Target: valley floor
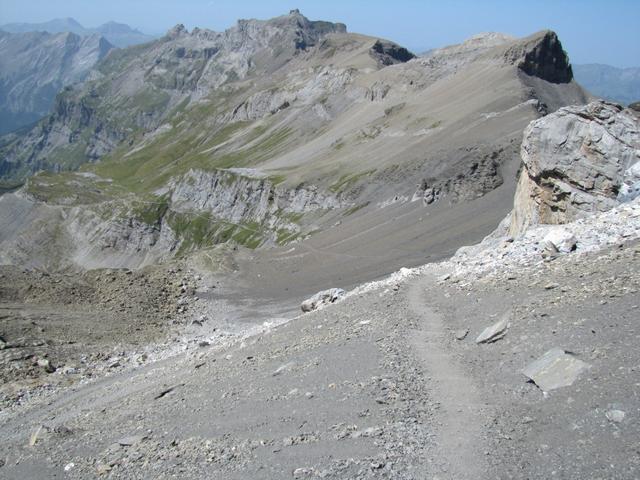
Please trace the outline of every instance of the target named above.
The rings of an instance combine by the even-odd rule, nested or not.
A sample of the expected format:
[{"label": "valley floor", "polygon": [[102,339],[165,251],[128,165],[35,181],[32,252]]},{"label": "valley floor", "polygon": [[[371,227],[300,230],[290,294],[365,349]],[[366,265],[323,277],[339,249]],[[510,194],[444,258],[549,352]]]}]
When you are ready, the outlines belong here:
[{"label": "valley floor", "polygon": [[[342,302],[223,344],[201,342],[173,355],[65,388],[22,405],[9,406],[0,414],[1,478],[205,478],[240,479],[324,478],[465,479],[492,478],[632,479],[640,477],[640,361],[638,312],[640,280],[640,245],[636,241],[594,253],[572,254],[512,272],[488,274],[475,279],[446,274],[446,264],[434,265],[350,295]],[[591,365],[573,384],[544,394],[520,372],[552,347],[561,347]],[[477,345],[474,338],[507,312],[512,320],[505,336],[492,344]]]}]

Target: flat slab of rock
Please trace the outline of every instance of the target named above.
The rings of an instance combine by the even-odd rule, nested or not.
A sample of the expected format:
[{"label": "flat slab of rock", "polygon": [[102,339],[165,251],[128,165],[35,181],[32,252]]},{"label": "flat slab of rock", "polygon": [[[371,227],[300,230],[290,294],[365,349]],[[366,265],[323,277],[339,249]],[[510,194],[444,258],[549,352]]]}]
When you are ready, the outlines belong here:
[{"label": "flat slab of rock", "polygon": [[477,344],[487,343],[491,343],[501,339],[505,336],[508,328],[510,317],[510,313],[506,313],[499,321],[482,331],[482,332],[476,339]]},{"label": "flat slab of rock", "polygon": [[133,446],[144,441],[147,437],[143,435],[133,435],[135,436],[124,437],[126,438],[119,439],[116,443],[121,446]]},{"label": "flat slab of rock", "polygon": [[536,384],[542,391],[547,392],[559,388],[572,385],[583,371],[589,368],[589,364],[580,360],[573,355],[560,348],[553,348],[538,359],[527,366],[522,373]]},{"label": "flat slab of rock", "polygon": [[346,293],[343,289],[337,288],[333,288],[331,289],[319,292],[310,298],[302,302],[301,309],[304,312],[310,312],[318,309],[335,302],[344,297]]}]

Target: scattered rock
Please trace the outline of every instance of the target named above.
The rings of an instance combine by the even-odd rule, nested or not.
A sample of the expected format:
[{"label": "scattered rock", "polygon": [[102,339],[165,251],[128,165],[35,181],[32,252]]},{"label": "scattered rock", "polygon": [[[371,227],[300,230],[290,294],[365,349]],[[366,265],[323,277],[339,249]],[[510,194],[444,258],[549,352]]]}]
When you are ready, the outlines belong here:
[{"label": "scattered rock", "polygon": [[505,336],[508,327],[511,314],[510,312],[506,312],[499,321],[484,330],[476,339],[476,344],[488,343],[492,343],[501,339]]},{"label": "scattered rock", "polygon": [[559,287],[559,284],[554,282],[553,282],[546,284],[544,287],[545,290],[550,290],[555,289]]},{"label": "scattered rock", "polygon": [[158,399],[162,398],[173,391],[177,388],[185,385],[183,384],[179,384],[170,387],[163,390],[154,397],[154,399]]},{"label": "scattered rock", "polygon": [[569,253],[575,250],[577,246],[577,241],[574,235],[570,232],[562,228],[555,228],[547,234],[543,240],[546,248],[550,244],[554,247],[557,252],[565,254]]},{"label": "scattered rock", "polygon": [[558,257],[560,253],[558,249],[554,243],[550,241],[543,242],[543,249],[541,255],[546,260],[553,260]]},{"label": "scattered rock", "polygon": [[56,369],[51,363],[48,359],[38,359],[37,361],[37,365],[43,368],[48,373],[53,373],[57,370]]},{"label": "scattered rock", "polygon": [[451,274],[450,273],[446,273],[438,278],[438,282],[444,282],[450,279],[451,278]]},{"label": "scattered rock", "polygon": [[553,348],[547,352],[541,357],[527,366],[522,373],[539,387],[542,391],[547,392],[562,387],[572,385],[578,377],[585,369],[589,368],[589,364],[578,359],[572,354],[560,348]]},{"label": "scattered rock", "polygon": [[123,438],[117,441],[117,443],[121,446],[125,446],[125,447],[137,445],[138,444],[145,440],[148,437],[141,435],[134,435],[136,436],[131,436]]},{"label": "scattered rock", "polygon": [[32,434],[29,441],[28,445],[31,446],[35,446],[38,440],[38,438],[43,427],[41,424]]},{"label": "scattered rock", "polygon": [[611,410],[606,413],[606,418],[610,421],[614,423],[620,423],[624,420],[625,416],[625,412],[620,410],[614,409],[615,410]]},{"label": "scattered rock", "polygon": [[460,329],[462,330],[458,330],[454,333],[454,337],[456,340],[460,340],[460,341],[465,339],[469,332],[469,330],[467,329]]},{"label": "scattered rock", "polygon": [[286,363],[288,364],[284,364],[277,368],[272,374],[272,376],[277,376],[281,374],[286,371],[290,370],[294,365],[293,363]]}]

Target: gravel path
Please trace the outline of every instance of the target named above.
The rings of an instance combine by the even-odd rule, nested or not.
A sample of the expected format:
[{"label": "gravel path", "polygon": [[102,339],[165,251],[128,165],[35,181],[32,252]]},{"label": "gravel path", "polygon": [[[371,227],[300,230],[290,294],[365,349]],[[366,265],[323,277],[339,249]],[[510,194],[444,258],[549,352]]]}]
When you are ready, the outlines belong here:
[{"label": "gravel path", "polygon": [[[288,323],[263,329],[262,333],[220,343],[191,344],[184,352],[59,391],[42,402],[33,402],[3,413],[0,425],[3,447],[0,457],[1,478],[155,478],[281,479],[286,478],[388,479],[547,478],[579,479],[594,478],[636,479],[640,473],[638,372],[639,358],[638,304],[640,247],[633,243],[583,255],[569,255],[550,262],[474,279],[441,278],[441,271],[404,276],[351,296],[333,306],[291,319]],[[591,366],[573,384],[545,394],[521,374],[528,364],[553,347],[563,347]],[[474,338],[508,311],[511,323],[503,339],[487,345],[477,345]]]},{"label": "gravel path", "polygon": [[486,470],[484,459],[485,448],[483,435],[484,421],[483,410],[487,409],[480,399],[480,395],[473,378],[461,366],[455,357],[455,352],[448,348],[448,339],[449,333],[445,328],[442,316],[429,306],[424,292],[436,285],[432,277],[425,276],[413,281],[408,290],[407,298],[410,308],[419,320],[419,328],[411,338],[411,344],[422,363],[429,380],[428,387],[433,398],[437,399],[441,407],[434,427],[437,434],[436,458],[441,462],[439,478],[461,479],[480,479]]}]

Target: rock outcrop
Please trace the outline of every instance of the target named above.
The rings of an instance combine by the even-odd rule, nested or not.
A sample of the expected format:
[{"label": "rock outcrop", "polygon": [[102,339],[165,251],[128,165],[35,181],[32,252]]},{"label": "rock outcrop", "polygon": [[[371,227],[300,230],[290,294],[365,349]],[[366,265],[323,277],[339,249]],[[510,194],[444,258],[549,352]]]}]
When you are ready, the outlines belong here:
[{"label": "rock outcrop", "polygon": [[523,72],[528,75],[540,78],[552,83],[569,83],[573,78],[573,74],[569,59],[561,44],[555,32],[547,30],[532,35],[516,45],[507,49],[504,56],[507,61],[516,65]]},{"label": "rock outcrop", "polygon": [[343,206],[340,199],[311,185],[301,185],[293,189],[284,187],[257,171],[236,169],[228,171],[206,172],[198,170],[192,170],[172,186],[171,205],[174,210],[183,211],[207,211],[217,218],[226,220],[235,224],[254,222],[265,225],[271,229],[282,228],[295,232],[300,228],[289,219],[299,214],[304,214],[320,210],[332,210]]},{"label": "rock outcrop", "polygon": [[416,57],[415,55],[406,49],[392,42],[380,40],[377,40],[371,48],[370,53],[378,62],[382,67],[399,63],[404,63]]},{"label": "rock outcrop", "polygon": [[345,290],[338,288],[334,288],[319,292],[301,303],[301,310],[306,313],[323,308],[342,299],[346,294]]},{"label": "rock outcrop", "polygon": [[576,106],[563,108],[552,114],[534,121],[525,129],[521,152],[523,166],[516,194],[510,228],[510,234],[516,236],[522,234],[528,226],[538,224],[563,224],[596,212],[607,211],[622,202],[631,200],[640,195],[640,118],[637,113],[618,105],[600,101],[584,106]]}]

